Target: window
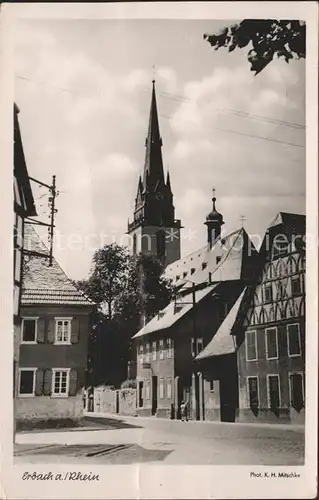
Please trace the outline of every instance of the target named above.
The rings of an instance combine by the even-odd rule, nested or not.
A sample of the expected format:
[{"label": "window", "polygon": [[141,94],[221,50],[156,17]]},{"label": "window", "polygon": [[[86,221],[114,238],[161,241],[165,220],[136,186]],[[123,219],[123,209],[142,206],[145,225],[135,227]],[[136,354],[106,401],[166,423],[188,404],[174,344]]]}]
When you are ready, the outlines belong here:
[{"label": "window", "polygon": [[195,268],[191,268],[191,275],[195,273]]},{"label": "window", "polygon": [[166,394],[167,399],[171,399],[172,397],[172,383],[170,379],[168,381],[167,379]]},{"label": "window", "polygon": [[141,380],[138,385],[138,393],[139,407],[143,407],[143,383]]},{"label": "window", "polygon": [[203,349],[203,339],[201,338],[191,338],[191,351],[192,357],[194,357],[198,355]]},{"label": "window", "polygon": [[22,323],[22,343],[36,343],[37,337],[37,318],[23,318]]},{"label": "window", "polygon": [[146,346],[145,352],[146,350],[145,361],[147,363],[151,362],[150,361],[150,344],[151,343],[147,342],[145,348]]},{"label": "window", "polygon": [[246,343],[245,341],[246,347],[246,360],[249,361],[254,361],[258,359],[257,350],[257,332],[255,331],[247,331],[246,334]]},{"label": "window", "polygon": [[164,398],[164,382],[161,378],[159,385],[159,398],[162,399]]},{"label": "window", "polygon": [[196,355],[198,355],[203,349],[203,339],[201,338],[197,338],[196,341]]},{"label": "window", "polygon": [[278,290],[279,298],[283,298],[285,295],[285,286],[283,282],[284,281],[278,281]]},{"label": "window", "polygon": [[28,397],[34,396],[35,390],[35,383],[36,369],[34,368],[30,368],[26,369],[20,369],[19,372],[19,396]]},{"label": "window", "polygon": [[195,357],[196,353],[195,348],[195,339],[193,338],[191,338],[191,353],[192,357]]},{"label": "window", "polygon": [[164,359],[164,342],[165,341],[161,340],[159,342],[160,358],[161,360]]},{"label": "window", "polygon": [[167,358],[171,358],[172,356],[172,340],[173,339],[169,338],[167,340]]},{"label": "window", "polygon": [[176,280],[177,282],[180,278],[180,275],[176,275]]},{"label": "window", "polygon": [[207,262],[203,262],[202,265],[202,270],[206,269],[207,265]]},{"label": "window", "polygon": [[156,233],[156,239],[157,257],[160,259],[164,257],[166,252],[165,247],[165,232],[162,230],[161,230]]},{"label": "window", "polygon": [[220,262],[222,257],[221,256],[217,256],[216,259],[216,264],[220,264],[218,263]]},{"label": "window", "polygon": [[297,323],[293,324],[287,325],[287,335],[288,353],[289,357],[292,357],[301,355],[300,334],[300,330],[299,325],[300,324]]},{"label": "window", "polygon": [[52,395],[56,397],[68,397],[69,387],[69,379],[70,369],[53,369],[52,384]]},{"label": "window", "polygon": [[55,343],[59,344],[61,343],[65,343],[69,344],[71,340],[71,319],[73,318],[54,318],[56,319],[55,330]]},{"label": "window", "polygon": [[280,390],[279,379],[279,375],[267,375],[267,384],[268,398],[268,402],[269,408],[273,410],[277,410],[280,406]]},{"label": "window", "polygon": [[213,392],[214,390],[214,382],[212,379],[210,382],[210,391]]},{"label": "window", "polygon": [[152,344],[152,360],[155,361],[156,359],[156,351],[157,345],[156,341],[153,341]]},{"label": "window", "polygon": [[272,327],[274,328],[270,328],[266,329],[266,358],[269,359],[277,359],[278,357],[278,346],[277,327]]},{"label": "window", "polygon": [[150,382],[148,381],[146,382],[145,383],[145,399],[150,399]]},{"label": "window", "polygon": [[258,379],[257,375],[252,377],[247,377],[248,391],[249,407],[252,408],[258,408],[259,406],[259,396],[258,383]]},{"label": "window", "polygon": [[137,237],[135,233],[134,232],[133,239],[133,255],[136,255],[137,251]]},{"label": "window", "polygon": [[301,295],[301,289],[300,276],[298,275],[291,278],[291,290],[292,296],[297,296]]},{"label": "window", "polygon": [[139,362],[141,366],[143,363],[143,355],[144,347],[142,343],[139,346]]},{"label": "window", "polygon": [[264,286],[264,301],[265,303],[269,303],[273,301],[272,284],[270,283]]},{"label": "window", "polygon": [[289,374],[289,383],[290,399],[290,403],[293,408],[299,411],[304,407],[304,392],[303,373],[299,372]]}]

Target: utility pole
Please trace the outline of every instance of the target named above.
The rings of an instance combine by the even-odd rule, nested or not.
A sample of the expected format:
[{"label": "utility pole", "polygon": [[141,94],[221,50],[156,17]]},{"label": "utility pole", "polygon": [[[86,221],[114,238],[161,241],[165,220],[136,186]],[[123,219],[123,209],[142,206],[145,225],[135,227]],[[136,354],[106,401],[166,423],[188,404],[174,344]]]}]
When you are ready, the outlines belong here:
[{"label": "utility pole", "polygon": [[57,195],[56,188],[56,177],[54,174],[52,180],[52,185],[50,188],[51,195],[49,198],[49,207],[51,204],[50,223],[50,227],[48,228],[50,247],[49,260],[49,264],[50,268],[52,266],[53,258],[53,247],[54,229],[55,225],[54,224],[55,212],[56,214],[57,210],[55,207],[55,199]]},{"label": "utility pole", "polygon": [[48,223],[28,217],[25,222],[32,225],[45,226],[48,228],[49,254],[31,250],[24,249],[24,254],[27,256],[33,256],[47,258],[49,259],[49,266],[52,267],[53,261],[53,245],[54,237],[55,219],[55,215],[58,211],[55,207],[55,200],[59,193],[56,189],[56,177],[57,176],[53,175],[52,180],[52,185],[49,185],[43,182],[31,177],[29,177],[30,180],[37,183],[39,185],[48,189],[50,194],[49,193],[48,204],[50,212],[49,216],[50,222]]}]

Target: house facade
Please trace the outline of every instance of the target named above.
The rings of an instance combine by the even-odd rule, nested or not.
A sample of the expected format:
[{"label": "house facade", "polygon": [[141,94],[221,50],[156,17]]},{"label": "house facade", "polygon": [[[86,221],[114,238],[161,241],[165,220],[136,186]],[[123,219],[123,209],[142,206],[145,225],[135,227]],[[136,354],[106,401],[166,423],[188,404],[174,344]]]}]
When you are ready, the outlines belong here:
[{"label": "house facade", "polygon": [[[214,379],[213,405],[223,421],[223,411],[227,413],[226,419],[242,421],[287,422],[304,423],[305,389],[305,247],[304,243],[305,225],[305,217],[301,215],[279,213],[267,231],[260,252],[260,264],[255,285],[247,288],[242,297],[228,317],[224,321],[216,335],[196,359],[204,377],[208,374]],[[227,385],[229,397],[226,406],[221,391],[221,387]]]},{"label": "house facade", "polygon": [[[216,232],[216,227],[224,222],[216,210],[214,197],[213,201],[215,214],[209,214],[210,219],[218,221],[216,225],[209,224],[207,232],[207,246],[176,262],[167,267],[166,272],[167,276],[171,276],[178,290],[174,299],[169,305],[150,321],[133,337],[137,353],[138,414],[162,416],[179,419],[181,401],[187,401],[189,416],[194,419],[217,418],[214,402],[217,393],[213,374],[203,372],[196,361],[197,356],[204,350],[218,331],[222,323],[229,315],[238,302],[247,288],[252,286],[258,262],[258,255],[246,232],[243,228],[223,238],[220,237],[220,228]],[[228,385],[221,389],[227,398]]]},{"label": "house facade", "polygon": [[[55,259],[51,267],[48,266],[47,259],[39,257],[30,257],[26,262],[21,303],[21,316],[22,320],[20,344],[19,367],[16,408],[16,418],[18,425],[35,425],[41,422],[77,421],[81,417],[83,409],[83,390],[86,380],[87,357],[89,328],[89,317],[92,310],[92,303],[72,284]],[[30,226],[26,226],[25,243],[35,251],[43,252],[45,248],[35,232]]]},{"label": "house facade", "polygon": [[18,374],[19,356],[19,349],[21,333],[21,317],[20,312],[23,271],[23,249],[24,227],[26,217],[37,215],[24,154],[23,147],[18,118],[19,108],[15,103],[14,106],[14,164],[13,168],[14,178],[14,232],[13,236],[14,260],[13,279],[14,277],[13,290],[13,303],[14,315],[13,319],[14,327],[14,336],[13,393],[16,397],[16,383]]},{"label": "house facade", "polygon": [[239,346],[237,354],[239,377],[239,419],[251,420],[262,419],[274,421],[304,422],[305,400],[305,281],[306,261],[304,237],[305,233],[305,216],[286,213],[279,213],[268,229],[261,251],[263,266],[244,324],[245,334],[245,341]]}]

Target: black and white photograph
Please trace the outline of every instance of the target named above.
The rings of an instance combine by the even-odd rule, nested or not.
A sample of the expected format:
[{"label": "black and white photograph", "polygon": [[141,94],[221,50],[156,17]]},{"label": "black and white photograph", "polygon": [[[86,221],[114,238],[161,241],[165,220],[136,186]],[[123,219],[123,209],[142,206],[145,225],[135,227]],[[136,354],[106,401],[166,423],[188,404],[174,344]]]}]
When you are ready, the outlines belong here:
[{"label": "black and white photograph", "polygon": [[[313,2],[304,2],[309,9],[303,18],[300,1],[298,15],[253,16],[255,9],[225,9],[225,15],[182,15],[189,3],[175,4],[180,17],[164,15],[165,5],[153,3],[155,16],[129,14],[135,6],[119,2],[115,16],[99,16],[91,5],[91,15],[63,15],[63,3],[57,16],[16,16],[12,33],[12,171],[8,162],[9,187],[15,184],[10,207],[13,270],[13,327],[7,341],[12,344],[11,433],[13,466],[19,468],[20,488],[41,488],[41,498],[54,498],[51,486],[59,497],[72,498],[71,485],[84,489],[85,498],[98,498],[94,484],[103,481],[109,466],[128,466],[130,470],[169,470],[169,466],[200,466],[193,470],[221,470],[213,466],[247,466],[244,478],[267,499],[267,488],[286,498],[297,486],[309,458],[317,455],[307,447],[309,401],[312,397],[312,418],[316,415],[317,393],[310,389],[311,377],[317,378],[317,338],[316,313],[308,312],[308,301],[316,307],[316,273],[317,235],[313,230],[317,205],[309,215],[310,197],[318,187],[306,188],[310,175],[306,113],[309,46],[308,12],[318,13]],[[138,487],[129,498],[161,498],[161,491]],[[310,474],[302,479],[312,485],[303,497],[315,496],[315,459]],[[210,482],[206,498],[220,497]],[[201,498],[204,490],[192,490],[187,498]],[[6,498],[33,498],[26,492]],[[317,429],[312,429],[312,440],[315,447]],[[316,126],[311,141],[318,140]],[[118,472],[119,483],[126,478]]]}]

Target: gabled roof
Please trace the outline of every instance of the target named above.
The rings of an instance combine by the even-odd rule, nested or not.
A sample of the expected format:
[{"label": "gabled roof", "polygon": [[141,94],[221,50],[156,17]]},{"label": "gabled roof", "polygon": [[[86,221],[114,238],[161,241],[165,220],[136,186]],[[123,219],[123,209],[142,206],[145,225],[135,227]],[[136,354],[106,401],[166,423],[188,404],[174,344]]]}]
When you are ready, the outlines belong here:
[{"label": "gabled roof", "polygon": [[[185,296],[179,297],[175,308],[175,302],[173,301],[156,316],[152,319],[137,333],[133,337],[133,339],[158,331],[167,329],[173,326],[193,308],[193,300],[192,293],[187,293]],[[212,292],[217,287],[217,283],[216,285],[211,285],[201,290],[195,291],[195,303],[197,304]]]},{"label": "gabled roof", "polygon": [[14,175],[18,183],[18,187],[19,191],[23,193],[22,199],[26,200],[25,201],[25,216],[35,216],[37,215],[31,186],[29,178],[23,147],[18,117],[19,109],[15,102],[14,105]]},{"label": "gabled roof", "polygon": [[[30,256],[30,260],[26,262],[23,279],[21,303],[22,306],[31,305],[50,304],[55,305],[80,305],[89,307],[93,307],[93,302],[80,291],[76,288],[54,258],[51,268],[48,261],[45,257],[34,256]],[[28,250],[35,251],[48,254],[49,252],[47,248],[40,239],[33,227],[26,223],[25,229],[24,242],[24,247]]]},{"label": "gabled roof", "polygon": [[304,243],[302,238],[305,234],[306,228],[306,219],[305,215],[301,214],[296,214],[283,212],[279,212],[269,225],[267,229],[267,232],[263,240],[260,250],[260,254],[264,254],[270,251],[274,232],[282,231],[283,235],[290,237],[293,235],[299,237],[301,243]]},{"label": "gabled roof", "polygon": [[195,359],[196,361],[210,357],[230,354],[236,352],[236,340],[232,333],[236,325],[240,309],[243,303],[247,289],[246,286],[220,326],[213,338],[205,348],[199,353]]},{"label": "gabled roof", "polygon": [[[223,238],[219,238],[210,250],[207,245],[168,266],[165,271],[166,277],[172,279],[174,285],[178,287],[184,284],[190,286],[189,281],[196,284],[202,283],[206,281],[216,282],[246,279],[251,279],[255,273],[255,267],[257,263],[258,253],[244,228],[240,228]],[[180,279],[175,279],[177,275]]]},{"label": "gabled roof", "polygon": [[268,227],[269,228],[274,227],[279,225],[283,225],[287,227],[295,227],[299,229],[300,227],[300,229],[305,227],[305,219],[306,221],[305,215],[301,214],[296,214],[283,212],[279,212],[273,220]]}]

